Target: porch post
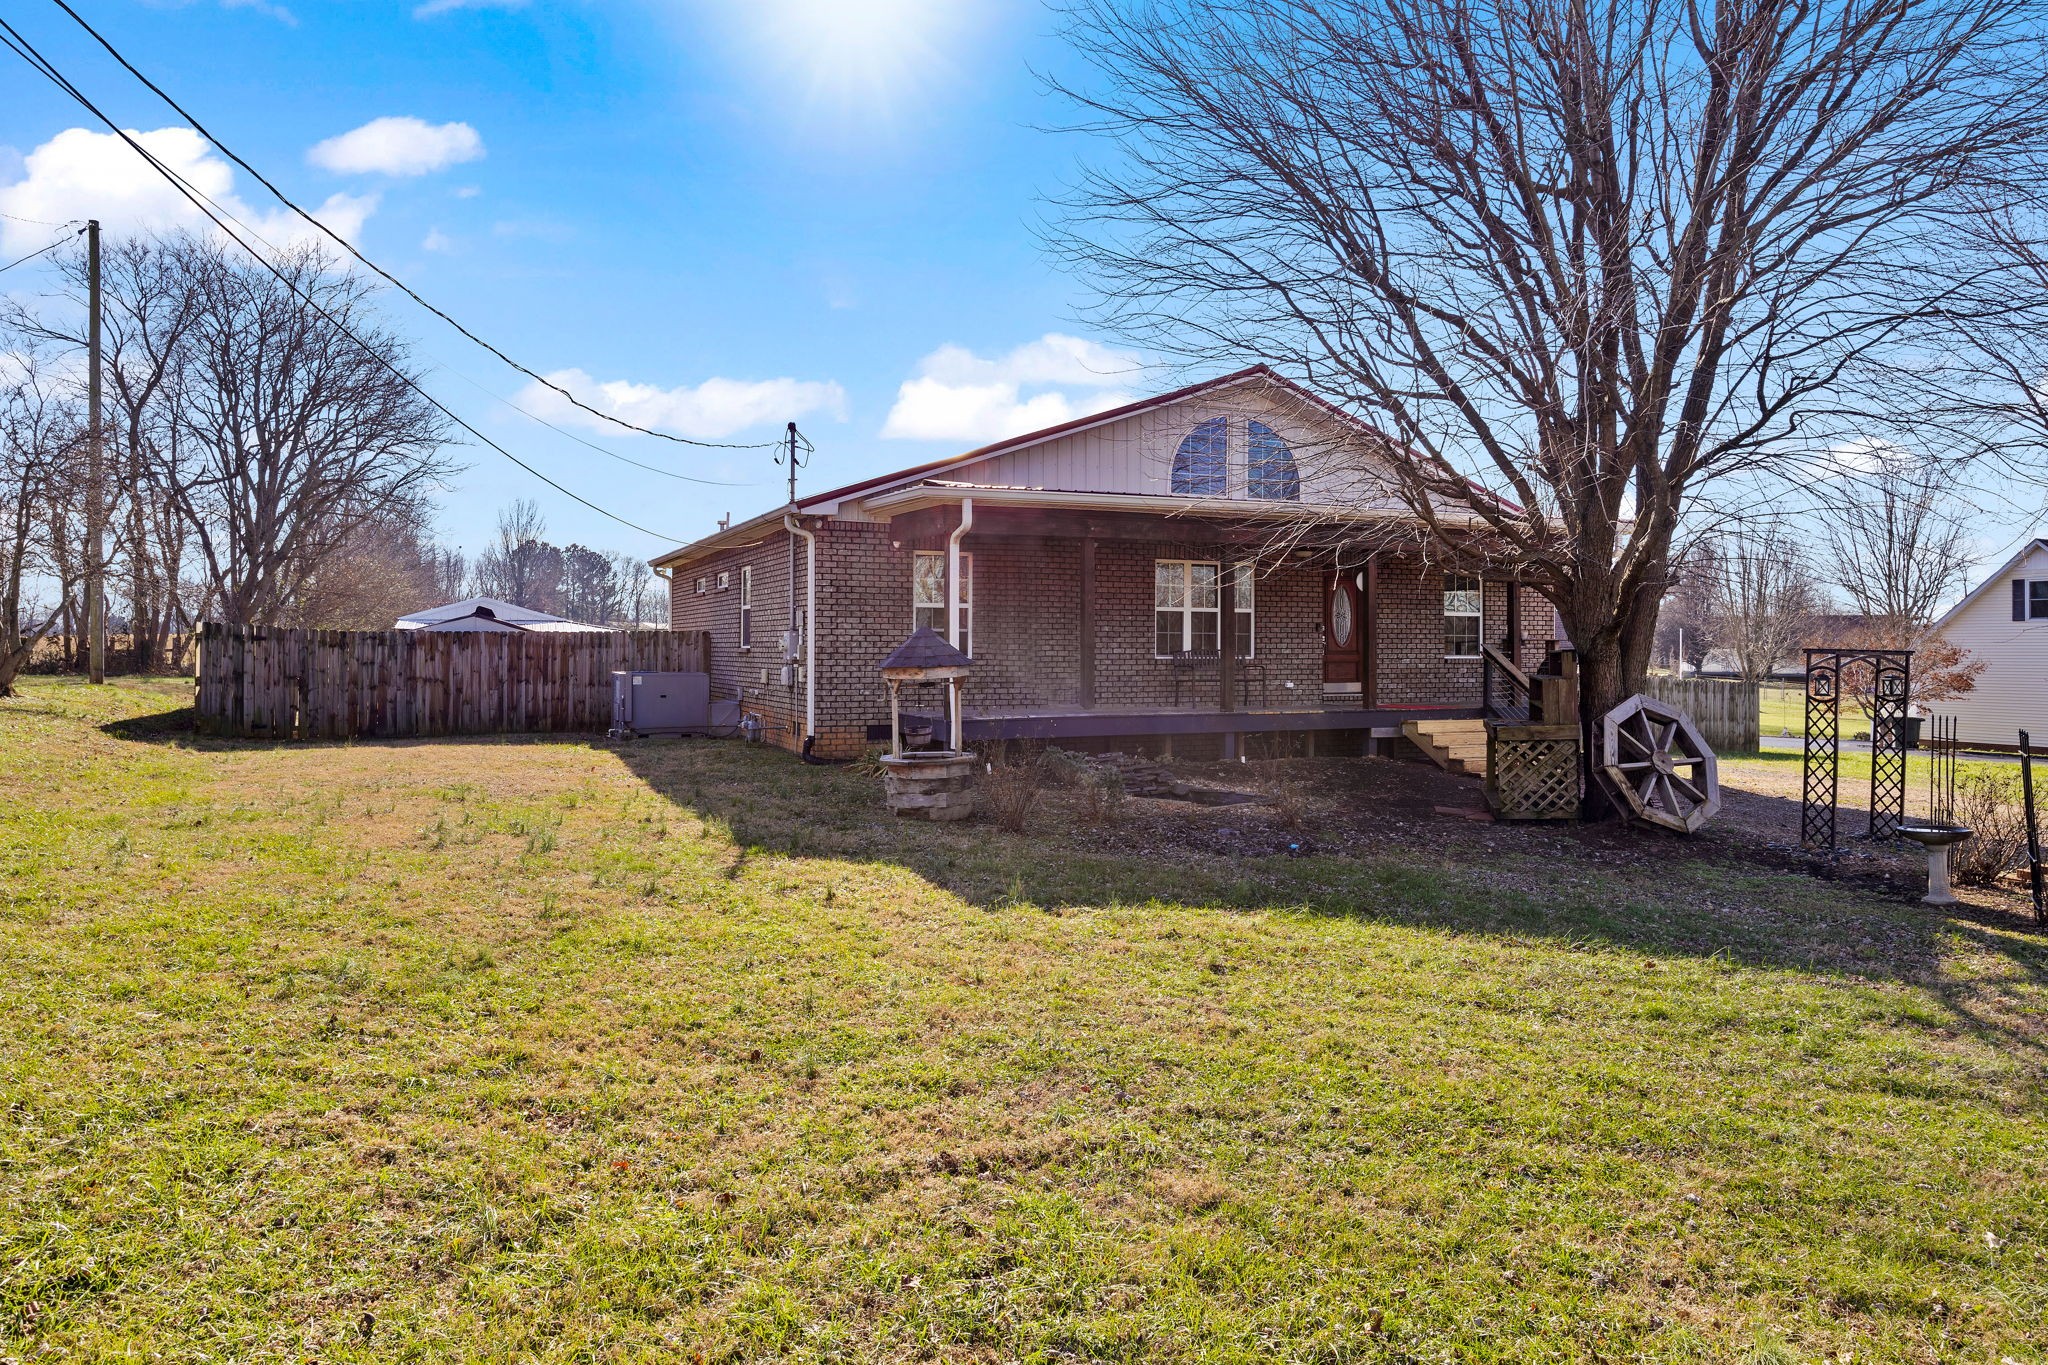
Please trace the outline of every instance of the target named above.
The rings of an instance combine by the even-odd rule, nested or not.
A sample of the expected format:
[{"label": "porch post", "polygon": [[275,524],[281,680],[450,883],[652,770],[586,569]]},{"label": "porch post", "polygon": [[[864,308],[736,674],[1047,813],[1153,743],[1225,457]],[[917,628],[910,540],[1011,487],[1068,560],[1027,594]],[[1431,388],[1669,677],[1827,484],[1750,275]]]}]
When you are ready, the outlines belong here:
[{"label": "porch post", "polygon": [[1097,698],[1096,663],[1095,648],[1097,601],[1097,541],[1091,537],[1082,539],[1079,624],[1079,704],[1085,709],[1094,709]]},{"label": "porch post", "polygon": [[1219,677],[1221,692],[1220,710],[1227,713],[1237,710],[1236,696],[1237,670],[1235,630],[1234,575],[1235,564],[1227,549],[1221,553],[1219,568]]},{"label": "porch post", "polygon": [[1360,613],[1363,623],[1363,678],[1361,690],[1361,702],[1363,709],[1377,709],[1378,652],[1379,634],[1377,627],[1377,608],[1380,598],[1378,587],[1377,556],[1368,557],[1364,569],[1363,600]]},{"label": "porch post", "polygon": [[1520,583],[1511,579],[1506,586],[1506,653],[1518,668],[1522,666],[1520,648],[1522,640]]}]

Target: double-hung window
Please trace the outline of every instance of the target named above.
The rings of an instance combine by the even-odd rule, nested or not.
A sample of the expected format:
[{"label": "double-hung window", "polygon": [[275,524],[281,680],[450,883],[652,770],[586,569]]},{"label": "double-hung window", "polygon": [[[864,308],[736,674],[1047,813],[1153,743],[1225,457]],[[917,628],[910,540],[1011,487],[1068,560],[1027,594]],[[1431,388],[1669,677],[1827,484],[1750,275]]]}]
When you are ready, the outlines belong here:
[{"label": "double-hung window", "polygon": [[[1212,561],[1162,560],[1155,562],[1155,657],[1165,657],[1184,652],[1220,653],[1221,565]],[[1254,625],[1253,576],[1248,565],[1237,565],[1234,570],[1235,643],[1238,656],[1251,657],[1254,649]]]},{"label": "double-hung window", "polygon": [[2048,580],[2013,580],[2014,620],[2048,620]]},{"label": "double-hung window", "polygon": [[[946,588],[947,552],[916,552],[913,568],[913,629],[929,627],[944,638],[949,634]],[[957,646],[964,654],[973,655],[972,604],[973,555],[962,552],[960,559],[961,638]]]},{"label": "double-hung window", "polygon": [[1445,575],[1444,582],[1445,657],[1455,659],[1477,658],[1481,655],[1483,595],[1482,581],[1476,577],[1457,575]]},{"label": "double-hung window", "polygon": [[751,566],[743,566],[739,572],[739,630],[738,647],[742,650],[751,649],[753,628],[753,571]]}]

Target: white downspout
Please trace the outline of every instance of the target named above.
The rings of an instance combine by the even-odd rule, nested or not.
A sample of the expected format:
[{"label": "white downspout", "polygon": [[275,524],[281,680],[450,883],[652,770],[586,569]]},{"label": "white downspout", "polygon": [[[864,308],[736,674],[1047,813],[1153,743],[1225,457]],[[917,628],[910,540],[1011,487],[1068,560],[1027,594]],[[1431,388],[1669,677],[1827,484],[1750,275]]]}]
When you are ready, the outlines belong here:
[{"label": "white downspout", "polygon": [[974,519],[973,501],[971,497],[960,500],[961,516],[959,524],[948,538],[948,643],[958,650],[961,645],[961,542],[972,527]]},{"label": "white downspout", "polygon": [[805,719],[805,740],[807,744],[815,738],[816,724],[815,639],[817,627],[817,566],[815,533],[802,527],[792,514],[785,514],[784,525],[792,534],[801,537],[806,543],[807,584],[806,589],[806,613],[803,632],[806,698]]}]

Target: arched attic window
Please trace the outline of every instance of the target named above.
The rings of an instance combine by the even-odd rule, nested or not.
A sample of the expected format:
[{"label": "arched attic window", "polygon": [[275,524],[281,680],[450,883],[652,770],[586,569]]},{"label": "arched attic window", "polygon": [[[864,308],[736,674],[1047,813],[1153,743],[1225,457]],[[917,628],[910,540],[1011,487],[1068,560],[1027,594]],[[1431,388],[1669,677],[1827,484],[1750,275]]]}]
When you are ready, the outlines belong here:
[{"label": "arched attic window", "polygon": [[1296,463],[1290,447],[1273,429],[1253,419],[1247,423],[1247,495],[1253,499],[1300,500],[1300,482]]},{"label": "arched attic window", "polygon": [[1197,424],[1181,442],[1174,457],[1171,470],[1171,492],[1181,495],[1222,497],[1227,495],[1228,473],[1228,427],[1226,418],[1216,417]]}]

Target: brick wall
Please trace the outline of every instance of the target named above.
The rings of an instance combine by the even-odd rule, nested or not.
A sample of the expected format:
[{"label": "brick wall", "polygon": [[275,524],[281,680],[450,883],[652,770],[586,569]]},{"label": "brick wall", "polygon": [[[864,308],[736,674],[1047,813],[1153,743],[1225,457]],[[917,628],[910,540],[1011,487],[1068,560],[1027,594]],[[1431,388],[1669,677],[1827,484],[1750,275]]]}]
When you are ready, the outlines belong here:
[{"label": "brick wall", "polygon": [[[1076,709],[1080,700],[1080,541],[1067,539],[970,535],[963,547],[974,556],[973,650],[977,667],[966,688],[971,710]],[[819,526],[818,755],[855,756],[867,745],[866,728],[888,719],[887,694],[876,667],[912,630],[912,557],[918,550],[943,550],[944,534],[897,541],[889,524],[831,520]],[[711,631],[714,697],[738,698],[763,715],[769,740],[795,749],[801,742],[804,692],[779,685],[779,634],[788,627],[789,535],[778,529],[759,543],[683,567],[672,585],[671,625]],[[1173,702],[1173,674],[1167,661],[1153,657],[1154,560],[1212,558],[1213,552],[1194,545],[1102,541],[1097,543],[1096,698],[1101,707],[1167,707]],[[1478,662],[1444,659],[1443,574],[1416,557],[1387,557],[1379,563],[1376,632],[1380,705],[1477,704],[1481,692]],[[1268,672],[1266,699],[1275,706],[1316,702],[1322,687],[1322,571],[1283,563],[1262,566],[1254,583],[1255,653]],[[754,649],[738,652],[739,569],[754,566]],[[1482,638],[1498,641],[1507,624],[1507,584],[1487,582]],[[1534,593],[1523,593],[1524,628],[1538,637],[1522,651],[1525,665],[1538,663],[1548,609]],[[1191,678],[1183,683],[1182,704],[1215,705],[1217,682]],[[921,695],[906,693],[906,705],[936,710],[936,688]],[[804,563],[798,543],[796,587],[802,607]],[[714,586],[721,570],[732,577],[726,591]],[[702,597],[694,589],[700,574],[711,584]]]},{"label": "brick wall", "polygon": [[[703,629],[711,635],[711,692],[714,699],[740,699],[747,710],[761,713],[769,739],[791,748],[799,745],[803,706],[802,690],[785,687],[779,682],[781,633],[792,627],[789,610],[790,535],[779,528],[754,545],[731,550],[678,569],[670,587],[670,624],[672,629]],[[739,649],[742,567],[753,568],[751,649]],[[800,611],[804,568],[800,541],[795,568]],[[695,587],[700,576],[706,580],[707,591],[699,596]],[[722,590],[717,586],[720,572],[728,574],[728,586]]]},{"label": "brick wall", "polygon": [[[1415,556],[1381,557],[1377,568],[1378,701],[1389,706],[1443,703],[1478,706],[1481,696],[1481,667],[1478,661],[1445,658],[1444,572]],[[1533,591],[1521,591],[1520,612],[1525,636],[1517,661],[1527,670],[1543,662],[1543,643],[1549,632],[1549,604]],[[1503,580],[1483,581],[1481,642],[1499,644],[1508,629],[1508,584]]]},{"label": "brick wall", "polygon": [[[1175,694],[1170,662],[1154,656],[1155,561],[1163,559],[1215,559],[1213,548],[1165,543],[1100,542],[1097,551],[1097,606],[1096,661],[1098,703],[1104,706],[1170,706]],[[1253,587],[1253,653],[1268,675],[1264,699],[1274,706],[1311,703],[1322,695],[1321,571],[1269,564],[1255,572]],[[1193,676],[1182,683],[1181,702],[1214,705],[1221,699],[1218,681]],[[1250,693],[1252,706],[1260,704],[1260,692],[1255,684]]]}]

